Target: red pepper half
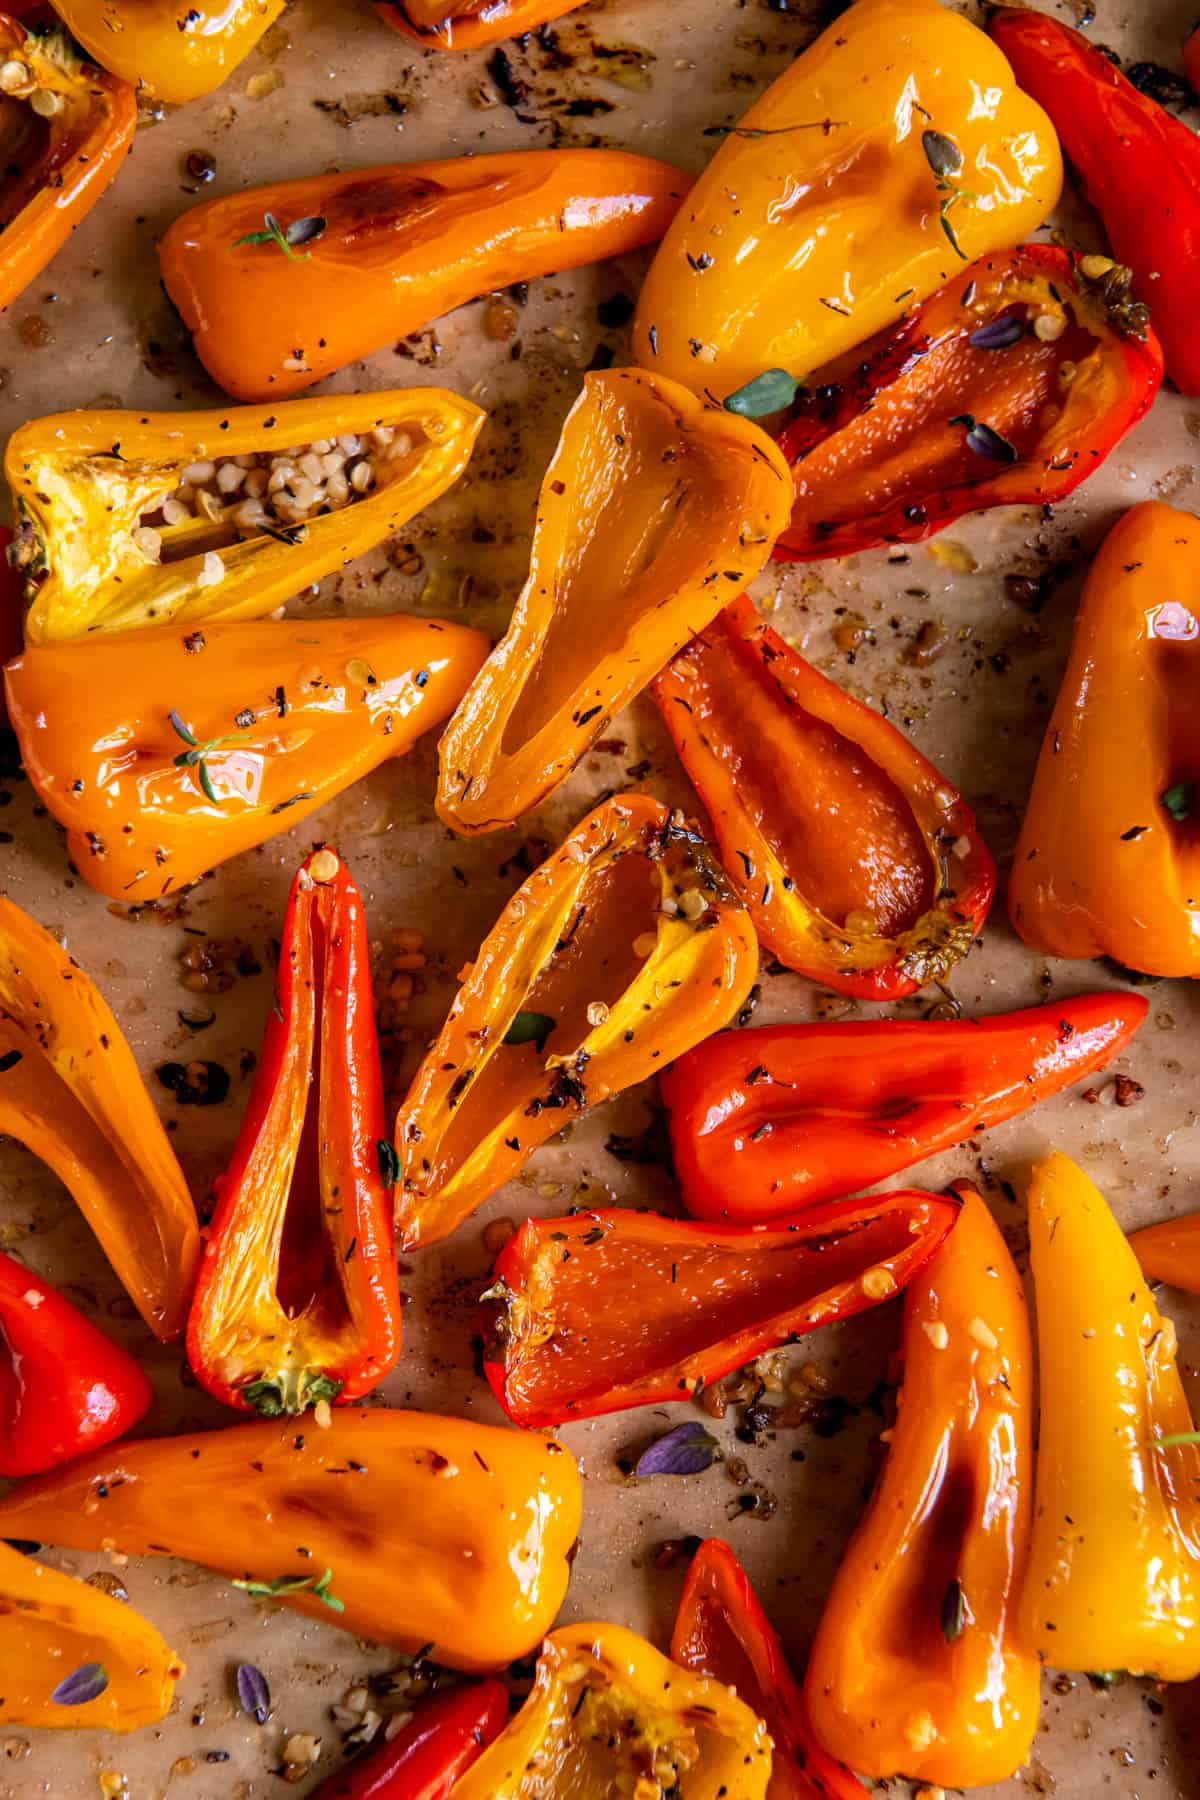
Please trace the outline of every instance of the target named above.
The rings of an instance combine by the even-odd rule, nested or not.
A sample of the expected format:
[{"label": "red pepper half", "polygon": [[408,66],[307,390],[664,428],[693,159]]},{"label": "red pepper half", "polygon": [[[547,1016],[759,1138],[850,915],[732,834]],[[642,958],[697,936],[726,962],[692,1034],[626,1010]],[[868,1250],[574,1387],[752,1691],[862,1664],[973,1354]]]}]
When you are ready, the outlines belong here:
[{"label": "red pepper half", "polygon": [[397,1735],[322,1783],[311,1800],[447,1800],[460,1776],[501,1732],[508,1720],[508,1692],[498,1680],[487,1678],[439,1695],[419,1707],[414,1717]]},{"label": "red pepper half", "polygon": [[515,1424],[537,1426],[686,1397],[770,1349],[897,1295],[937,1247],[956,1220],[958,1201],[919,1192],[895,1192],[864,1202],[813,1210],[773,1229],[711,1226],[622,1209],[580,1212],[561,1218],[527,1220],[496,1259],[494,1284],[483,1299],[496,1305],[484,1368],[500,1402]]},{"label": "red pepper half", "polygon": [[968,951],[991,903],[995,867],[966,802],[892,724],[819,673],[760,618],[744,594],[678,652],[658,677],[653,690],[680,757],[710,816],[726,873],[749,912],[760,942],[789,967],[840,992],[876,1001],[897,999],[942,976]]},{"label": "red pepper half", "polygon": [[766,1800],[863,1800],[864,1788],[855,1775],[815,1742],[803,1694],[790,1671],[778,1637],[769,1622],[743,1568],[728,1545],[712,1537],[701,1544],[689,1567],[670,1642],[670,1658],[685,1668],[712,1676],[731,1687],[765,1723],[775,1746]]},{"label": "red pepper half", "polygon": [[320,1399],[350,1401],[370,1391],[397,1361],[401,1328],[389,1184],[379,1162],[387,1147],[365,918],[358,889],[333,849],[319,848],[300,867],[290,892],[278,962],[276,1001],[265,1035],[256,1081],[230,1166],[218,1184],[218,1205],[206,1242],[188,1325],[187,1348],[192,1368],[207,1391],[231,1405],[268,1416],[299,1412]]},{"label": "red pepper half", "polygon": [[0,1254],[0,1477],[15,1478],[42,1473],[121,1437],[144,1415],[152,1399],[152,1387],[140,1366],[50,1285],[11,1256]]},{"label": "red pepper half", "polygon": [[888,1020],[768,1026],[714,1036],[679,1058],[662,1077],[676,1171],[688,1210],[694,1217],[745,1224],[772,1219],[859,1190],[1016,1115],[1115,1058],[1144,1021],[1149,1006],[1142,996],[1114,992],[1074,997],[1065,1001],[988,1018],[941,1021]]},{"label": "red pepper half", "polygon": [[1135,290],[1150,310],[1172,380],[1186,394],[1200,393],[1200,334],[1196,328],[1196,296],[1200,283],[1200,139],[1155,100],[1132,85],[1097,45],[1042,12],[1003,7],[993,11],[987,28],[1005,54],[1020,85],[1043,106],[1055,126],[1065,154],[1079,176],[1086,196],[1099,212],[1114,256],[1133,271]]},{"label": "red pepper half", "polygon": [[843,556],[877,544],[923,539],[967,512],[1001,505],[1050,503],[1062,499],[1092,472],[1149,407],[1162,382],[1162,351],[1148,328],[1145,308],[1131,302],[1129,272],[1110,266],[1094,281],[1083,274],[1078,257],[1053,246],[1028,245],[980,259],[893,327],[822,373],[780,435],[780,446],[793,467],[796,495],[791,524],[775,545],[775,558],[806,560]]}]

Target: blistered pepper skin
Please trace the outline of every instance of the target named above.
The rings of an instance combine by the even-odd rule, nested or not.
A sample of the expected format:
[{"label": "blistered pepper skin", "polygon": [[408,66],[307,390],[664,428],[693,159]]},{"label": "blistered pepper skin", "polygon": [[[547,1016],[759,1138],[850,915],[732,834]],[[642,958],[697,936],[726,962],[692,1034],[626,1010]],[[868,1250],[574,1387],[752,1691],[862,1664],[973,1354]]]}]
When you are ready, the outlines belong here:
[{"label": "blistered pepper skin", "polygon": [[514,38],[574,11],[585,0],[458,0],[381,0],[375,0],[375,11],[386,24],[425,47],[448,51],[468,51],[503,39]]},{"label": "blistered pepper skin", "polygon": [[[723,142],[665,237],[643,287],[632,329],[635,361],[721,401],[772,367],[801,379],[870,337],[948,282],[969,260],[1012,245],[1039,228],[1060,195],[1063,168],[1053,128],[1040,106],[1019,91],[1004,57],[969,20],[932,0],[859,0],[778,78]],[[929,131],[953,142],[962,162],[949,187],[939,187],[926,144]],[[943,226],[942,207],[954,188],[964,193],[945,215],[963,254],[957,254]]]},{"label": "blistered pepper skin", "polygon": [[218,87],[248,54],[283,11],[286,0],[140,0],[61,0],[55,9],[76,38],[103,67],[157,99],[173,104],[197,99]]},{"label": "blistered pepper skin", "polygon": [[1068,663],[1041,751],[1009,879],[1008,908],[1014,926],[1026,943],[1043,954],[1075,958],[1110,957],[1126,967],[1161,976],[1200,976],[1200,840],[1195,833],[1200,791],[1200,751],[1195,696],[1200,678],[1200,519],[1153,500],[1130,509],[1110,532],[1091,566],[1077,615]]}]

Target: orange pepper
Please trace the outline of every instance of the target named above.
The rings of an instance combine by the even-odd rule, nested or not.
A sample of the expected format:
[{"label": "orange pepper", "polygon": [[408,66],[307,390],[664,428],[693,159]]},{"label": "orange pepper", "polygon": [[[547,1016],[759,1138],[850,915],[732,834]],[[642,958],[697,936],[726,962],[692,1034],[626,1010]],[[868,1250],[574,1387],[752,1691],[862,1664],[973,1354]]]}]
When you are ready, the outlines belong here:
[{"label": "orange pepper", "polygon": [[374,167],[251,188],[200,204],[174,221],[160,244],[160,265],[168,294],[191,331],[201,360],[219,386],[241,399],[283,398],[491,290],[630,252],[661,237],[690,183],[686,176],[668,164],[620,150],[572,149],[557,151],[521,151]]},{"label": "orange pepper", "polygon": [[428,48],[465,52],[502,39],[515,38],[576,9],[584,0],[457,0],[395,0],[375,0],[375,11],[389,26]]},{"label": "orange pepper", "polygon": [[55,9],[80,44],[106,69],[160,100],[177,104],[199,98],[219,86],[248,54],[283,11],[286,0],[168,0],[55,0]]},{"label": "orange pepper", "polygon": [[1000,1232],[984,1202],[966,1183],[956,1184],[963,1207],[954,1230],[907,1290],[902,1343],[903,1380],[883,1473],[834,1580],[811,1653],[805,1690],[813,1730],[826,1749],[866,1775],[883,1780],[898,1774],[954,1788],[999,1782],[1014,1774],[1029,1754],[1038,1720],[1040,1670],[1037,1656],[1018,1630],[1016,1617],[1030,1534],[1033,1483],[1031,1338],[1023,1287]]},{"label": "orange pepper", "polygon": [[1128,1241],[1145,1275],[1153,1281],[1169,1283],[1190,1293],[1200,1295],[1200,1213],[1192,1213],[1178,1218],[1166,1220],[1132,1234]]},{"label": "orange pepper", "polygon": [[1108,955],[1129,968],[1161,976],[1200,976],[1200,709],[1196,704],[1200,663],[1200,519],[1160,502],[1147,502],[1130,510],[1109,533],[1092,565],[1078,612],[1069,660],[1040,755],[1007,893],[1011,920],[1022,938],[1040,953],[1080,959]]}]

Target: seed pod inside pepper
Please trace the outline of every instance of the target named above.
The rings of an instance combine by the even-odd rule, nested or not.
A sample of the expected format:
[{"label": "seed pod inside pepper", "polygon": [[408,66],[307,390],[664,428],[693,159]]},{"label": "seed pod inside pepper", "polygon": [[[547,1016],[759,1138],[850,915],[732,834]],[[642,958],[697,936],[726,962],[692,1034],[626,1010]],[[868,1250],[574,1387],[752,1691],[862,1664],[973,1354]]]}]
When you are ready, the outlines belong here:
[{"label": "seed pod inside pepper", "polygon": [[757,945],[748,918],[719,871],[705,841],[682,817],[643,795],[611,798],[595,809],[513,896],[483,943],[397,1118],[395,1138],[401,1177],[395,1194],[400,1243],[407,1250],[442,1239],[490,1194],[518,1173],[534,1150],[592,1105],[647,1077],[736,1014],[757,971]]},{"label": "seed pod inside pepper", "polygon": [[578,8],[585,0],[456,0],[390,0],[375,0],[375,12],[395,30],[419,42],[423,47],[451,51],[467,51],[502,39],[517,38]]},{"label": "seed pod inside pepper", "polygon": [[726,872],[750,913],[761,941],[786,965],[840,992],[875,1000],[897,999],[944,975],[969,950],[991,904],[996,870],[967,803],[893,725],[820,674],[761,619],[744,594],[674,657],[654,683],[654,695],[687,770],[712,820]]}]

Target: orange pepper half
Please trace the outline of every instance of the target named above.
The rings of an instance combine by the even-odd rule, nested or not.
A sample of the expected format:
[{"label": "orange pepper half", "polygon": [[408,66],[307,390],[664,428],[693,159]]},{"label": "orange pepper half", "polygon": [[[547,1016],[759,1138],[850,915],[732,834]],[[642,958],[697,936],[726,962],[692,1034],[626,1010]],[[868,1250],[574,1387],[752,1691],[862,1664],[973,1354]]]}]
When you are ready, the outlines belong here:
[{"label": "orange pepper half", "polygon": [[1200,1213],[1193,1213],[1174,1219],[1166,1220],[1132,1234],[1129,1243],[1145,1275],[1153,1281],[1169,1283],[1190,1293],[1200,1295]]},{"label": "orange pepper half", "polygon": [[200,97],[217,88],[245,57],[284,10],[284,0],[150,0],[55,0],[55,9],[74,36],[95,60],[114,74],[167,103],[181,103]]},{"label": "orange pepper half", "polygon": [[712,820],[726,871],[750,913],[761,941],[786,965],[838,991],[873,1000],[897,999],[942,976],[968,951],[988,911],[994,887],[995,867],[966,802],[892,724],[823,677],[760,618],[744,594],[677,654],[653,685],[656,699],[682,760]]},{"label": "orange pepper half", "polygon": [[468,51],[499,40],[517,37],[576,9],[584,0],[460,0],[457,5],[451,0],[376,0],[375,12],[395,30],[430,48],[449,51]]}]

